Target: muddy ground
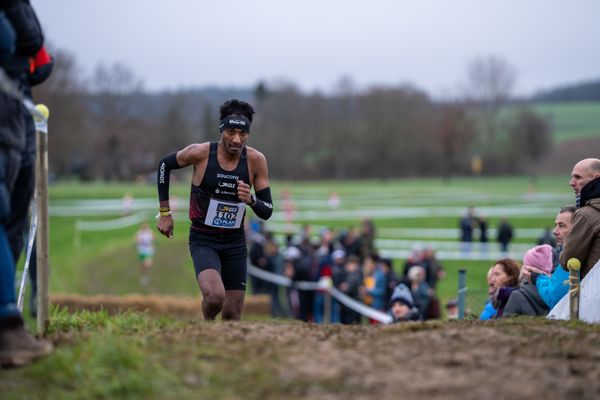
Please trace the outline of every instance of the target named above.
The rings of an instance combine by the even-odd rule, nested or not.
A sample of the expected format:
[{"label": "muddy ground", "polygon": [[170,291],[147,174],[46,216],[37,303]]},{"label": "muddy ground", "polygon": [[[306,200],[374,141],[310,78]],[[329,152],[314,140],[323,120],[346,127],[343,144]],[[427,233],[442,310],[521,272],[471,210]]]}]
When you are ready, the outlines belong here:
[{"label": "muddy ground", "polygon": [[[442,321],[423,323],[408,323],[384,326],[351,326],[274,322],[202,323],[191,325],[182,335],[221,349],[218,359],[229,364],[230,372],[240,368],[250,368],[257,363],[270,373],[269,384],[259,380],[248,393],[248,398],[279,398],[284,392],[288,398],[335,399],[600,399],[600,326],[526,319],[520,320],[485,322]],[[239,360],[239,354],[244,354],[245,360]]]},{"label": "muddy ground", "polygon": [[[148,351],[157,354],[174,371],[194,396],[204,394],[212,398],[269,399],[514,399],[600,399],[600,325],[551,321],[540,318],[520,318],[488,322],[474,321],[449,321],[409,322],[400,324],[347,326],[327,324],[318,325],[286,320],[272,320],[265,316],[263,321],[213,322],[201,321],[198,313],[199,299],[171,299],[147,297],[140,299],[135,296],[117,303],[116,310],[144,307],[159,314],[167,310],[170,315],[181,309],[187,321],[183,329],[161,331],[148,338]],[[107,298],[58,297],[53,299],[72,309],[107,307]],[[253,307],[266,312],[265,299],[257,298]],[[210,379],[214,383],[216,376],[222,388],[210,393]],[[228,395],[223,394],[223,387],[227,388]]]}]

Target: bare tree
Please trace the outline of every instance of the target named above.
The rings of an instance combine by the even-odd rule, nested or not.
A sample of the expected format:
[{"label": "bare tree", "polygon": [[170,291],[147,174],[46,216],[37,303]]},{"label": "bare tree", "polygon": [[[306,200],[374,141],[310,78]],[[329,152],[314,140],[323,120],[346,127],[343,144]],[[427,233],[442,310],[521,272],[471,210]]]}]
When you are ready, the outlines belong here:
[{"label": "bare tree", "polygon": [[88,154],[90,148],[85,123],[87,116],[87,106],[85,100],[85,93],[79,78],[81,74],[73,56],[67,52],[50,48],[50,52],[55,62],[52,74],[49,79],[39,86],[34,87],[33,92],[34,101],[45,104],[49,107],[51,114],[49,122],[50,134],[48,138],[49,154],[49,166],[51,173],[64,177],[74,175],[84,179],[90,176],[86,168],[85,155]]},{"label": "bare tree", "polygon": [[498,135],[501,129],[502,122],[500,121],[501,109],[507,104],[516,80],[516,71],[507,61],[497,56],[478,57],[469,64],[467,71],[467,81],[466,93],[467,101],[475,108],[481,134],[481,149],[485,160],[493,170],[498,157]]},{"label": "bare tree", "polygon": [[132,71],[120,64],[115,64],[109,68],[101,64],[96,68],[91,87],[92,94],[90,114],[92,125],[90,129],[94,134],[95,142],[102,155],[94,160],[94,164],[100,174],[105,180],[120,179],[131,179],[133,174],[130,155],[132,150],[143,137],[144,128],[142,118],[136,117],[135,108],[136,102],[132,100],[133,95],[140,92],[142,85],[135,77]]},{"label": "bare tree", "polygon": [[553,144],[550,126],[545,119],[530,109],[524,108],[519,111],[510,130],[512,162],[513,164],[524,163],[529,173],[532,182],[536,180],[535,166],[552,147]]},{"label": "bare tree", "polygon": [[464,156],[470,153],[469,152],[474,136],[474,128],[473,121],[468,115],[465,104],[455,102],[442,105],[439,117],[438,134],[443,160],[442,176],[446,179],[450,179],[455,174],[460,171],[462,166],[468,165],[469,158]]}]

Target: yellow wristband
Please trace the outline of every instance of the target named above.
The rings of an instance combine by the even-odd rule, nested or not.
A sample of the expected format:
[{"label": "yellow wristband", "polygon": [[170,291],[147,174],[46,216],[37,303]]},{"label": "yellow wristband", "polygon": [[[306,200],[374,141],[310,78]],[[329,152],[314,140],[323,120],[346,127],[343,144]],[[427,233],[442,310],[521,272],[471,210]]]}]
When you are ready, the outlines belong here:
[{"label": "yellow wristband", "polygon": [[160,216],[170,216],[172,215],[170,209],[165,209],[167,210],[160,209],[159,212]]}]

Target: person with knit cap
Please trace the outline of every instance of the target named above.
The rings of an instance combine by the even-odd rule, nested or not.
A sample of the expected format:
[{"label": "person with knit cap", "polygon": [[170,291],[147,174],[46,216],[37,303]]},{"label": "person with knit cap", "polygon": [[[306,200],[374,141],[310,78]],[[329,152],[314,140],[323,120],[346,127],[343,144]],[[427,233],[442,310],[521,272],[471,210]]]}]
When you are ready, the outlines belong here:
[{"label": "person with knit cap", "polygon": [[[525,281],[521,287],[511,293],[503,313],[504,316],[521,315],[540,316],[544,316],[549,312],[549,308],[539,294],[535,285]],[[552,273],[553,263],[553,251],[550,245],[545,244],[536,246],[526,252],[523,259],[523,265],[535,268],[543,273],[548,275]]]},{"label": "person with knit cap", "polygon": [[420,320],[419,310],[415,306],[413,295],[409,287],[405,283],[400,283],[395,288],[390,301],[390,306],[389,313],[392,317],[394,322],[413,321]]}]

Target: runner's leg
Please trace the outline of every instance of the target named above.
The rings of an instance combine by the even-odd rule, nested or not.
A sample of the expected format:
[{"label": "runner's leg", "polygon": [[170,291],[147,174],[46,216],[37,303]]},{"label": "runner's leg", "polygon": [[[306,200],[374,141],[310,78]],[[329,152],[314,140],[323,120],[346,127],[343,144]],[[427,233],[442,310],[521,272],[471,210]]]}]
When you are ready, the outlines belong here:
[{"label": "runner's leg", "polygon": [[202,303],[202,309],[205,320],[214,320],[216,316],[223,308],[223,304],[225,300],[225,291],[221,277],[218,271],[214,269],[205,269],[198,274],[197,278],[203,298]]},{"label": "runner's leg", "polygon": [[244,303],[245,292],[242,290],[226,290],[225,293],[225,299],[223,307],[222,316],[222,320],[240,320]]}]

